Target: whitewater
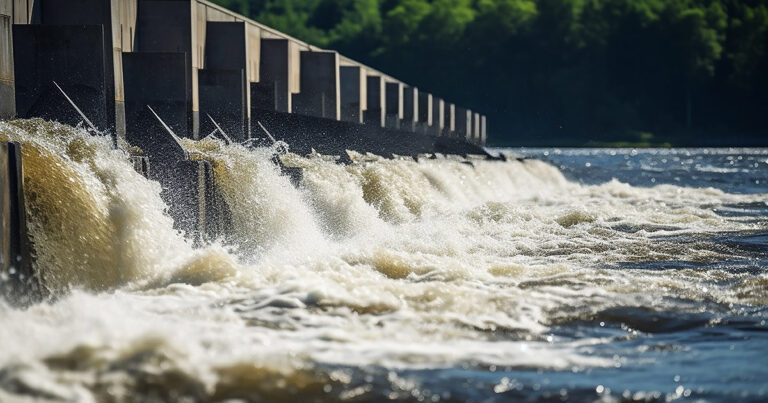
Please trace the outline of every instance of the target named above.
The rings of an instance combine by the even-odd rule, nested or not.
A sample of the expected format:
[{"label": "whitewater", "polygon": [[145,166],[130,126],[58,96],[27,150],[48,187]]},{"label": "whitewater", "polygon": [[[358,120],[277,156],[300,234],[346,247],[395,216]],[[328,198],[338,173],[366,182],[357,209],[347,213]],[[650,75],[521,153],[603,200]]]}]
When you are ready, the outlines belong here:
[{"label": "whitewater", "polygon": [[[764,400],[768,394],[768,366],[761,362],[768,352],[768,150],[702,151],[672,150],[638,156],[636,151],[559,154],[530,150],[530,159],[464,162],[447,158],[411,160],[372,157],[344,166],[321,156],[282,155],[284,164],[303,168],[297,186],[272,161],[274,149],[228,145],[215,139],[183,141],[192,158],[211,160],[217,185],[232,212],[232,233],[197,246],[176,230],[160,196],[161,186],[135,172],[125,148],[113,149],[111,138],[92,135],[85,130],[39,120],[0,121],[0,140],[22,143],[28,223],[37,270],[50,297],[23,308],[0,299],[0,401],[291,401],[360,400],[475,401],[512,399],[645,400],[661,399]],[[605,167],[601,175],[582,181],[584,168]],[[744,172],[727,161],[730,156],[744,163]]]}]

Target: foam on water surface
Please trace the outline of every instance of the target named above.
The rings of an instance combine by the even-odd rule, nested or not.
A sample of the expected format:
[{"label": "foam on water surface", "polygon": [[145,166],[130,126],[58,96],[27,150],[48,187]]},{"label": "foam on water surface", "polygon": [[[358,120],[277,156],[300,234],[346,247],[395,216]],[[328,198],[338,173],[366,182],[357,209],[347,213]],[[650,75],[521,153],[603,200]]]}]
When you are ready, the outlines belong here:
[{"label": "foam on water surface", "polygon": [[[31,236],[35,243],[36,267],[56,299],[19,310],[0,302],[0,399],[27,396],[53,400],[199,399],[297,399],[402,397],[434,399],[456,398],[455,377],[473,370],[473,382],[490,395],[516,390],[509,377],[539,370],[554,373],[588,373],[649,364],[628,344],[658,334],[719,326],[737,319],[759,328],[768,302],[765,249],[751,247],[768,231],[767,215],[760,215],[768,192],[736,195],[711,187],[688,187],[664,184],[641,188],[613,179],[594,185],[568,180],[558,168],[543,161],[474,161],[472,165],[446,159],[418,161],[375,159],[344,166],[319,157],[290,157],[305,169],[297,188],[271,161],[272,151],[210,141],[184,143],[194,157],[211,160],[219,189],[233,212],[233,235],[196,249],[173,229],[157,184],[134,172],[124,151],[112,149],[108,138],[94,137],[82,130],[40,121],[0,122],[0,139],[22,142]],[[730,206],[751,206],[758,214],[719,214]],[[488,374],[508,370],[506,384]],[[431,386],[424,374],[446,380]],[[681,340],[669,348],[693,348]]]}]

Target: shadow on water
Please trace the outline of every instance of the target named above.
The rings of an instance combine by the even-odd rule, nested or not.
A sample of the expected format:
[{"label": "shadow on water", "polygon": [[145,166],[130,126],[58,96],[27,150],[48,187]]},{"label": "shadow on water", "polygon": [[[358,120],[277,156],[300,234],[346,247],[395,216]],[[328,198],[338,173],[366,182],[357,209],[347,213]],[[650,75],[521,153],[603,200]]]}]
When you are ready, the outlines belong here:
[{"label": "shadow on water", "polygon": [[756,223],[765,221],[765,217],[768,217],[768,202],[754,202],[752,203],[727,204],[715,209],[714,212],[720,216],[730,218],[752,218],[752,220],[746,221]]}]

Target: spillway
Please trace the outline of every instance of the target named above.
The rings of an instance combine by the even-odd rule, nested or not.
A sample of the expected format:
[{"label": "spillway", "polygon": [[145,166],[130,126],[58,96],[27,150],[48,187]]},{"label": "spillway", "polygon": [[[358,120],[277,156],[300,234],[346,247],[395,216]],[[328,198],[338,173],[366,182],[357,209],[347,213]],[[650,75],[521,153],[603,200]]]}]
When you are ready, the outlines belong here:
[{"label": "spillway", "polygon": [[[614,180],[585,185],[564,177],[569,167],[584,167],[583,159],[637,164],[627,175],[660,174],[652,165],[676,158],[716,185],[728,160],[713,153],[684,156],[692,151],[661,151],[662,155],[569,156],[576,161],[562,169],[539,160],[475,161],[471,164],[451,159],[392,159],[358,154],[350,164],[339,164],[324,155],[281,154],[285,164],[302,169],[301,177],[292,177],[273,161],[274,149],[247,147],[218,140],[184,141],[191,160],[210,163],[216,186],[232,212],[232,227],[219,237],[196,243],[175,229],[159,183],[137,173],[128,150],[113,148],[109,136],[94,136],[87,130],[39,120],[0,122],[0,141],[14,141],[21,146],[29,237],[34,248],[34,267],[47,298],[17,307],[7,300],[0,301],[0,401],[40,395],[50,400],[273,400],[416,399],[435,400],[531,397],[543,400],[563,392],[580,399],[619,397],[626,389],[636,396],[697,396],[717,400],[760,395],[766,368],[743,358],[764,352],[765,272],[766,195],[757,183],[742,192],[668,184],[642,187]],[[693,366],[682,369],[679,362],[717,359],[725,365],[741,365],[725,384]],[[743,156],[743,178],[759,178],[766,172],[768,155],[752,151],[727,157]]]}]

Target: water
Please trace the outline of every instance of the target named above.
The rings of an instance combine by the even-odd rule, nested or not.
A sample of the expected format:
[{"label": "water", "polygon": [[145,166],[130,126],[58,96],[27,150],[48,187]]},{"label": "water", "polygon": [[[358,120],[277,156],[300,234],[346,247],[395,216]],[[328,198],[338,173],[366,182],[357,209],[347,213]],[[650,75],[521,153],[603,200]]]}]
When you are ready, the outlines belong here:
[{"label": "water", "polygon": [[382,160],[342,167],[318,158],[291,157],[290,163],[304,167],[304,178],[297,188],[269,162],[270,149],[247,150],[214,142],[186,143],[195,158],[211,159],[223,196],[234,209],[234,234],[197,249],[172,229],[156,185],[133,172],[124,152],[110,149],[109,141],[72,128],[38,121],[0,123],[0,138],[23,142],[30,226],[37,253],[37,265],[54,299],[22,309],[0,302],[0,401],[225,401],[416,400],[420,401],[591,400],[765,400],[768,393],[768,326],[768,183],[768,150],[513,150],[541,160],[465,163],[443,160],[417,162]]}]

